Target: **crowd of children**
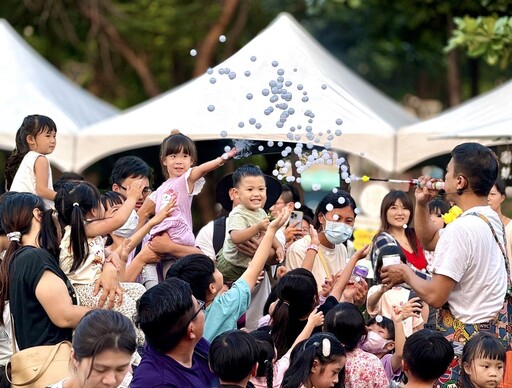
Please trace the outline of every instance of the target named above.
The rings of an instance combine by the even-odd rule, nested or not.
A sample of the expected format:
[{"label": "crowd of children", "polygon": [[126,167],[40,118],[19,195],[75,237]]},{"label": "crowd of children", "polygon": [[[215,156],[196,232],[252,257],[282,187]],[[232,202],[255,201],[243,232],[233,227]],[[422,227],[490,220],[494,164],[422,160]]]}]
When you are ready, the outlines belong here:
[{"label": "crowd of children", "polygon": [[[95,186],[74,175],[54,186],[48,156],[56,147],[57,125],[45,115],[26,116],[16,136],[16,148],[6,164],[6,181],[9,192],[0,197],[0,248],[3,254],[0,269],[0,388],[9,386],[6,364],[10,357],[14,333],[18,350],[72,340],[71,368],[51,387],[260,387],[313,388],[336,387],[357,388],[418,387],[498,387],[504,377],[509,344],[508,291],[510,287],[509,260],[510,249],[504,234],[510,220],[500,212],[504,194],[499,181],[479,192],[475,187],[482,182],[477,173],[461,167],[456,182],[447,175],[445,190],[465,209],[478,209],[462,216],[470,233],[476,218],[487,222],[494,235],[488,249],[496,260],[489,310],[496,310],[491,319],[473,320],[457,312],[465,279],[472,266],[471,259],[461,275],[443,271],[438,245],[445,247],[444,237],[457,229],[441,221],[450,206],[425,187],[416,188],[416,215],[410,195],[393,189],[381,202],[381,228],[371,243],[356,251],[351,240],[357,209],[351,194],[338,188],[326,194],[314,212],[301,204],[298,222],[294,222],[301,200],[294,185],[282,185],[255,165],[243,164],[222,185],[220,201],[230,214],[201,231],[197,242],[192,227],[192,199],[203,188],[204,176],[237,155],[235,149],[201,165],[193,140],[175,130],[161,144],[160,161],[166,181],[151,193],[151,168],[136,156],[119,159],[112,174],[112,190],[102,195]],[[461,156],[455,148],[450,168],[458,168]],[[447,318],[460,325],[461,331],[450,332],[442,328],[455,326]],[[468,251],[461,245],[457,258],[461,263]],[[493,307],[500,299],[506,301],[499,312]],[[489,207],[479,208],[490,191]],[[495,228],[494,213],[504,228]]]}]

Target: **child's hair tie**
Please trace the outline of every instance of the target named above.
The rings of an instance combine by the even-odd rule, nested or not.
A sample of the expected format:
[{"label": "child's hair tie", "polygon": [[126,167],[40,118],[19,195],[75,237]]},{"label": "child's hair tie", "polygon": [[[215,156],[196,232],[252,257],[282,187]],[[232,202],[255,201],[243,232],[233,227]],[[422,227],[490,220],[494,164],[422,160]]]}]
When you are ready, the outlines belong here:
[{"label": "child's hair tie", "polygon": [[80,206],[78,202],[74,202],[73,205],[73,207],[78,206]]}]

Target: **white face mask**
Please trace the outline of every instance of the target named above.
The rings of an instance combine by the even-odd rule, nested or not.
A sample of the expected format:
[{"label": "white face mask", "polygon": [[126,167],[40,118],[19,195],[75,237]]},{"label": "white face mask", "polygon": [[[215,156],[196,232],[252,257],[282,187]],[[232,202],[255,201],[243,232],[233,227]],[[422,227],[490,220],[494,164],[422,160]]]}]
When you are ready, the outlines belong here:
[{"label": "white face mask", "polygon": [[328,220],[325,218],[326,223],[324,232],[327,239],[330,243],[335,245],[343,243],[352,236],[353,231],[353,227],[342,222],[337,222]]},{"label": "white face mask", "polygon": [[139,221],[139,217],[136,211],[134,210],[133,209],[129,217],[125,223],[122,227],[114,231],[113,234],[120,237],[127,238],[131,237],[135,232]]},{"label": "white face mask", "polygon": [[387,340],[379,335],[378,333],[372,331],[368,331],[366,339],[360,346],[361,349],[369,353],[376,354],[381,353],[385,347],[392,340]]}]

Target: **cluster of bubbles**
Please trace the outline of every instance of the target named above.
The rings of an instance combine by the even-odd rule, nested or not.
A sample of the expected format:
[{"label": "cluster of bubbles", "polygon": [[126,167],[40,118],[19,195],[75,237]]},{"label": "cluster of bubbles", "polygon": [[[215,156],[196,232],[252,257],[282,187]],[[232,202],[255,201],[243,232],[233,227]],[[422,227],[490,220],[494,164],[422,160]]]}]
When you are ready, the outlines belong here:
[{"label": "cluster of bubbles", "polygon": [[[220,35],[218,39],[220,40],[218,41],[222,43],[226,42],[227,39],[225,35]],[[195,57],[197,54],[198,53],[196,49],[191,49],[190,52],[190,56]]]}]

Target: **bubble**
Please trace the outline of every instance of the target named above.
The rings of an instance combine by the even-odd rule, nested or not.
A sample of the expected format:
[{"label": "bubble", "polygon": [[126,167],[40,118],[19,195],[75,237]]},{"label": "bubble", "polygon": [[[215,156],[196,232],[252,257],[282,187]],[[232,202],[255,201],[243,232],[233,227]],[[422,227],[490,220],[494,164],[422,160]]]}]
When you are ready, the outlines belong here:
[{"label": "bubble", "polygon": [[258,149],[260,152],[264,150],[264,146],[262,145],[261,144],[258,148]]},{"label": "bubble", "polygon": [[289,108],[288,111],[289,115],[293,115],[295,113],[295,109],[293,108]]},{"label": "bubble", "polygon": [[334,208],[334,206],[330,203],[329,202],[326,206],[326,210],[328,211],[332,211]]},{"label": "bubble", "polygon": [[243,128],[244,127],[244,123],[243,122],[239,122],[238,125],[239,128]]},{"label": "bubble", "polygon": [[224,74],[224,69],[222,68],[221,67],[218,71],[219,74],[222,75]]},{"label": "bubble", "polygon": [[280,121],[279,120],[276,124],[277,127],[279,128],[283,128],[284,124]]},{"label": "bubble", "polygon": [[338,125],[342,125],[343,122],[342,119],[338,118],[337,120],[336,118],[336,124]]},{"label": "bubble", "polygon": [[[361,214],[361,212],[360,208],[356,207],[354,210],[354,213],[357,215]],[[351,182],[346,182],[349,183]]]},{"label": "bubble", "polygon": [[326,84],[322,84],[321,87],[323,90],[327,89],[327,85]]},{"label": "bubble", "polygon": [[194,57],[195,56],[197,55],[197,50],[193,49],[190,50],[190,55]]},{"label": "bubble", "polygon": [[224,74],[228,75],[230,73],[230,69],[226,67],[225,69],[224,67]]},{"label": "bubble", "polygon": [[264,96],[268,96],[270,93],[269,89],[263,89],[262,91],[262,95]]},{"label": "bubble", "polygon": [[277,67],[278,65],[278,61],[272,61],[272,65],[273,67]]},{"label": "bubble", "polygon": [[256,123],[255,126],[255,128],[259,129],[263,126],[259,123]]},{"label": "bubble", "polygon": [[224,152],[226,153],[230,151],[231,149],[231,147],[227,145],[227,146],[224,147]]},{"label": "bubble", "polygon": [[375,320],[377,323],[381,323],[383,321],[383,317],[381,315],[377,315],[375,318]]},{"label": "bubble", "polygon": [[327,140],[330,141],[332,141],[334,139],[334,135],[331,134],[327,136]]},{"label": "bubble", "polygon": [[270,102],[273,103],[275,102],[279,99],[277,95],[273,95],[272,97],[271,95]]},{"label": "bubble", "polygon": [[283,142],[281,141],[280,141],[277,143],[278,147],[282,147],[283,146]]},{"label": "bubble", "polygon": [[321,185],[316,183],[314,184],[312,184],[312,190],[315,191],[319,191],[321,189]]},{"label": "bubble", "polygon": [[209,78],[211,79],[209,80],[211,84],[215,84],[216,82],[216,78],[212,77],[213,78]]},{"label": "bubble", "polygon": [[407,224],[404,224],[403,227],[403,229],[407,229],[408,228]]},{"label": "bubble", "polygon": [[309,141],[306,143],[306,147],[309,149],[312,149],[314,146],[313,142]]},{"label": "bubble", "polygon": [[338,199],[338,203],[340,204],[344,204],[346,200],[345,199],[344,197],[339,197]]},{"label": "bubble", "polygon": [[277,80],[280,84],[281,82],[281,86],[282,88],[282,84],[284,81],[284,77],[280,77],[282,76],[278,77],[277,76]]},{"label": "bubble", "polygon": [[274,142],[271,140],[269,140],[267,144],[269,147],[273,147],[274,146]]},{"label": "bubble", "polygon": [[236,78],[236,73],[234,72],[229,72],[228,77],[232,80]]},{"label": "bubble", "polygon": [[252,93],[248,93],[246,96],[246,97],[248,100],[252,100],[253,96],[253,94]]},{"label": "bubble", "polygon": [[324,148],[329,149],[331,148],[331,143],[329,142],[325,142],[324,144]]},{"label": "bubble", "polygon": [[223,138],[227,137],[227,131],[221,131],[220,134],[221,137]]},{"label": "bubble", "polygon": [[286,81],[285,84],[286,87],[290,87],[292,85],[292,81]]},{"label": "bubble", "polygon": [[306,96],[304,96],[302,99],[303,102],[306,102],[310,99]]},{"label": "bubble", "polygon": [[277,164],[279,167],[283,167],[285,164],[286,163],[282,160],[278,160]]},{"label": "bubble", "polygon": [[215,106],[214,105],[210,105],[207,107],[208,111],[213,112],[215,110]]},{"label": "bubble", "polygon": [[256,123],[256,119],[254,118],[250,118],[249,121],[250,124],[253,125]]},{"label": "bubble", "polygon": [[247,71],[244,72],[244,74],[247,78],[248,77],[251,75],[251,72],[247,70]]},{"label": "bubble", "polygon": [[302,90],[303,89],[303,85],[302,84],[298,84],[297,87],[298,90]]},{"label": "bubble", "polygon": [[220,35],[219,37],[219,41],[222,43],[224,43],[226,40],[226,36],[224,35]]},{"label": "bubble", "polygon": [[365,154],[364,152],[360,152],[359,154],[362,158],[363,156],[364,158]]},{"label": "bubble", "polygon": [[339,219],[339,215],[338,214],[334,214],[333,216],[333,220],[336,221],[340,220]]},{"label": "bubble", "polygon": [[284,149],[281,153],[281,154],[283,157],[287,157],[288,155],[288,154]]},{"label": "bubble", "polygon": [[[301,135],[297,134],[296,134],[294,138],[297,142],[298,141],[301,139]],[[299,148],[300,150],[302,149],[300,148]]]},{"label": "bubble", "polygon": [[302,180],[302,178],[301,177],[297,177],[296,180],[296,182],[300,184]]},{"label": "bubble", "polygon": [[335,195],[338,191],[338,187],[337,189],[336,187],[332,189],[332,191]]},{"label": "bubble", "polygon": [[287,167],[283,167],[281,170],[282,173],[285,174],[288,172],[288,168]]},{"label": "bubble", "polygon": [[277,72],[278,75],[282,76],[284,74],[284,70],[282,69],[278,69]]},{"label": "bubble", "polygon": [[277,177],[278,180],[282,180],[283,179],[283,175],[281,174],[280,173]]},{"label": "bubble", "polygon": [[300,202],[295,202],[294,204],[294,208],[296,209],[300,209],[302,205]]},{"label": "bubble", "polygon": [[279,175],[279,171],[276,169],[275,168],[272,172],[272,173],[274,176],[278,176]]},{"label": "bubble", "polygon": [[311,123],[309,124],[313,123],[313,120],[312,119],[308,119],[308,123]]},{"label": "bubble", "polygon": [[257,58],[255,57],[257,56],[251,56],[250,59],[252,62],[255,62]]},{"label": "bubble", "polygon": [[292,132],[288,132],[287,135],[286,135],[289,140],[293,140],[294,138],[294,134]]},{"label": "bubble", "polygon": [[207,70],[207,74],[212,74],[213,72],[213,68],[208,68]]}]

